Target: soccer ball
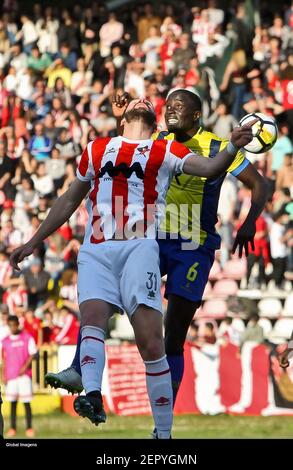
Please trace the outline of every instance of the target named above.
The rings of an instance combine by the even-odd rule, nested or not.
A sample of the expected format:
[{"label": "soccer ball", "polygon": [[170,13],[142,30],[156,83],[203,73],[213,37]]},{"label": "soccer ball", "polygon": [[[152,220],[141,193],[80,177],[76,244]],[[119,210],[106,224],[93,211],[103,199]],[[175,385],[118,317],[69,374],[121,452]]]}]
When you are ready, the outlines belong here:
[{"label": "soccer ball", "polygon": [[255,112],[257,113],[246,114],[240,121],[240,126],[242,126],[257,118],[259,119],[252,127],[254,137],[251,142],[243,147],[246,151],[257,154],[266,152],[272,148],[277,140],[278,130],[275,120],[271,117],[261,113]]}]

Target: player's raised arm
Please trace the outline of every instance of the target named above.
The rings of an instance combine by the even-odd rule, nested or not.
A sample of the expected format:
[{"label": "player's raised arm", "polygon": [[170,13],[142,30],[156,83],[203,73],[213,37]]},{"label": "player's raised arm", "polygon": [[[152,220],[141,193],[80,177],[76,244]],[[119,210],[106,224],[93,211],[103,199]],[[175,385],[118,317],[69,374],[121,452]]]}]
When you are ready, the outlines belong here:
[{"label": "player's raised arm", "polygon": [[214,158],[205,158],[198,155],[193,155],[186,159],[183,165],[182,171],[187,174],[210,178],[214,178],[220,176],[231,164],[240,148],[241,148],[248,144],[253,138],[252,127],[258,119],[256,119],[244,126],[239,126],[233,129],[230,141],[224,150],[220,151]]},{"label": "player's raised arm", "polygon": [[80,179],[76,178],[66,192],[55,201],[48,215],[42,223],[37,231],[31,239],[25,244],[13,251],[10,257],[10,263],[14,269],[19,270],[18,264],[26,257],[33,253],[33,250],[45,239],[65,223],[75,211],[90,189],[90,181],[81,181]]}]

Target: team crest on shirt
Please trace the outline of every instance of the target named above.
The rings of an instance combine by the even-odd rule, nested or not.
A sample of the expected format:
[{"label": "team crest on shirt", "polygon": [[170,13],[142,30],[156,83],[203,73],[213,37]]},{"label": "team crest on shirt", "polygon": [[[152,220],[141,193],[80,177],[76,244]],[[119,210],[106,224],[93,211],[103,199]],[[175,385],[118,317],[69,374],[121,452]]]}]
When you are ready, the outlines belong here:
[{"label": "team crest on shirt", "polygon": [[137,150],[139,153],[139,155],[144,155],[142,156],[146,157],[146,153],[150,151],[150,149],[148,145],[147,145],[143,147],[138,147]]},{"label": "team crest on shirt", "polygon": [[116,151],[117,150],[113,147],[111,148],[105,152],[105,155],[112,154],[110,153],[115,153]]}]

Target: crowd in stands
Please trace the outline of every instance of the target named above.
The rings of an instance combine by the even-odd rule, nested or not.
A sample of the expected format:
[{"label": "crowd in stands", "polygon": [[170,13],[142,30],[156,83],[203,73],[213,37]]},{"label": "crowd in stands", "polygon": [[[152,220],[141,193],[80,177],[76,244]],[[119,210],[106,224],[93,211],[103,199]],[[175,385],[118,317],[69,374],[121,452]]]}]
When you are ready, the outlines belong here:
[{"label": "crowd in stands", "polygon": [[[258,111],[276,117],[280,138],[268,154],[246,155],[269,182],[270,196],[265,210],[258,220],[254,254],[250,252],[247,263],[243,258],[244,274],[237,282],[235,296],[241,287],[247,290],[261,289],[283,299],[279,315],[293,280],[293,44],[293,2],[258,2],[261,8],[253,12],[253,2],[229,2],[229,7],[222,10],[220,1],[208,0],[193,2],[188,1],[147,3],[134,2],[110,12],[101,1],[67,2],[69,7],[51,7],[48,2],[31,3],[31,7],[17,0],[3,0],[0,9],[0,299],[1,305],[0,340],[5,334],[7,313],[20,317],[21,326],[33,335],[38,346],[44,343],[75,344],[79,316],[76,288],[76,260],[87,218],[84,205],[23,264],[21,274],[13,271],[9,264],[9,256],[12,250],[28,240],[46,216],[55,198],[67,190],[73,180],[81,152],[88,142],[96,137],[117,135],[116,122],[111,109],[111,98],[115,91],[124,90],[134,97],[147,97],[154,105],[158,118],[158,129],[165,129],[164,114],[167,92],[176,87],[194,89],[203,99],[203,125],[221,137],[228,138],[234,125],[245,114]],[[215,268],[220,274],[216,279],[229,280],[231,276],[223,274],[228,261],[232,259],[231,250],[234,233],[246,216],[250,206],[250,191],[232,177],[227,177],[221,192],[218,229],[222,237],[222,249],[218,252]],[[204,336],[209,343],[214,340],[214,323],[206,322]],[[228,332],[230,322],[226,303],[224,315]],[[216,289],[215,278],[207,288]]]}]

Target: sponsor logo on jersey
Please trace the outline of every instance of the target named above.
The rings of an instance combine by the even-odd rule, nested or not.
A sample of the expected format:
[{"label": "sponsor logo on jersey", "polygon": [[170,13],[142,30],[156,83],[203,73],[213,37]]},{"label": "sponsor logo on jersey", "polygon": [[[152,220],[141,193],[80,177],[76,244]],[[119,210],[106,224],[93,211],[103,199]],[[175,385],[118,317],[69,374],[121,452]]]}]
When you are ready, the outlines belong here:
[{"label": "sponsor logo on jersey", "polygon": [[111,177],[114,177],[119,175],[120,173],[126,177],[127,179],[131,177],[132,173],[136,174],[137,178],[142,179],[140,180],[144,179],[144,172],[141,166],[138,162],[135,163],[130,166],[125,163],[120,163],[119,165],[115,166],[114,166],[112,162],[107,162],[101,169],[98,175],[98,178],[102,178],[106,173]]}]

